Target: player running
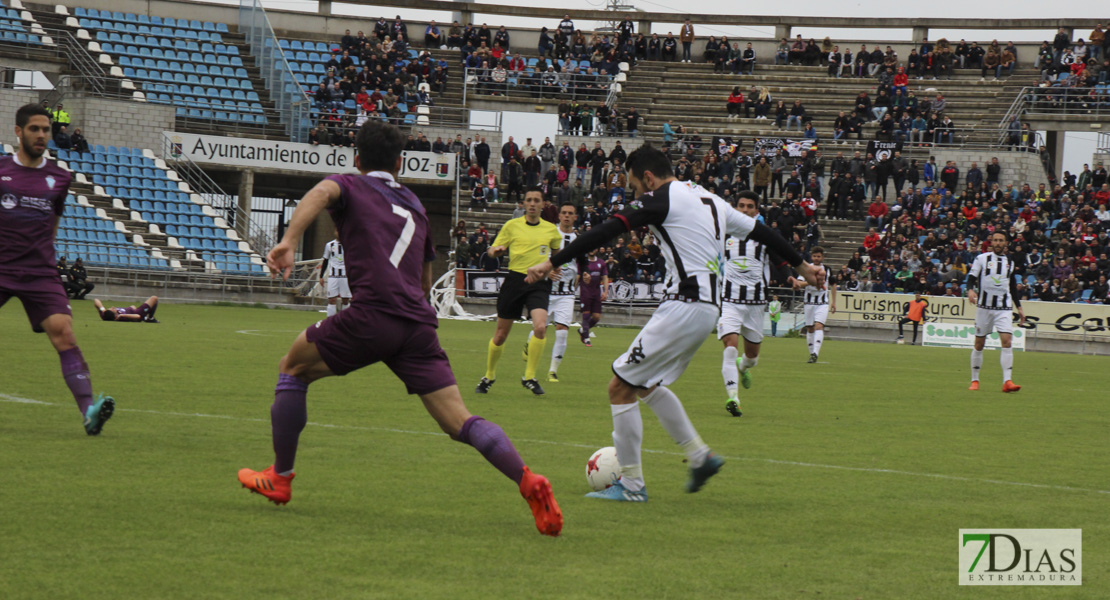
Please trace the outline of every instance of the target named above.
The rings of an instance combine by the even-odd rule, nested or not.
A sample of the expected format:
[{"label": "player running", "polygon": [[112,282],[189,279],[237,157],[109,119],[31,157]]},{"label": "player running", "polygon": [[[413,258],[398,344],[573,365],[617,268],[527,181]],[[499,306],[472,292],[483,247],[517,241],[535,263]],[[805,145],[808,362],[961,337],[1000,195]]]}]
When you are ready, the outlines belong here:
[{"label": "player running", "polygon": [[[115,400],[100,393],[94,401],[89,368],[74,337],[69,301],[57,270],[54,243],[71,181],[71,174],[43,156],[51,133],[50,112],[36,104],[27,104],[16,111],[14,132],[19,145],[16,154],[0,158],[0,307],[13,297],[20,299],[34,332],[46,334],[59,355],[63,377],[77,403],[87,435],[98,435],[114,412]],[[12,336],[4,334],[3,338],[6,342]]]},{"label": "player running", "polygon": [[336,238],[325,245],[321,264],[317,267],[321,273],[320,283],[324,287],[326,275],[326,287],[328,299],[327,316],[332,316],[345,308],[350,304],[351,294],[346,270],[343,245],[338,241],[338,231],[336,231]]},{"label": "player running", "polygon": [[608,273],[607,263],[597,255],[595,248],[588,253],[585,261],[579,260],[577,265],[581,271],[580,299],[581,305],[581,325],[579,329],[580,338],[583,344],[590,347],[591,328],[597,324],[601,318],[602,304],[607,298],[610,279]]},{"label": "player running", "polygon": [[[815,286],[793,277],[788,279],[796,291],[804,288],[804,303],[806,336],[810,355],[808,363],[817,363],[823,342],[825,323],[830,313],[835,313],[836,285],[830,283],[830,276],[829,271],[825,269],[823,285]],[[811,249],[811,256],[814,266],[823,266],[824,249],[818,245]]]},{"label": "player running", "polygon": [[330,175],[309,191],[298,205],[282,241],[266,256],[271,273],[288,279],[294,264],[294,253],[303,233],[326,208],[337,225],[340,243],[351,252],[351,287],[355,294],[351,307],[313,325],[300,334],[280,363],[280,374],[271,411],[275,463],[263,471],[239,470],[240,484],[280,505],[289,501],[299,435],[307,423],[306,396],[309,384],[324,377],[345,374],[381,361],[404,382],[409,393],[419,395],[427,411],[451,438],[473,446],[495,467],[519,485],[520,492],[530,504],[539,532],[556,537],[562,529],[562,516],[547,479],[530,471],[500,427],[468,412],[436,333],[437,319],[427,299],[432,285],[432,261],[436,257],[425,209],[411,191],[395,181],[401,167],[404,138],[397,128],[373,119],[360,126],[355,166],[362,175]]},{"label": "player running", "polygon": [[137,307],[133,305],[126,307],[110,307],[106,308],[99,299],[94,299],[94,305],[98,311],[101,319],[105,321],[134,322],[159,323],[154,317],[158,302],[158,296],[152,296],[143,303]]},{"label": "player running", "polygon": [[540,217],[544,201],[542,188],[532,187],[525,192],[524,203],[525,215],[505,222],[487,253],[496,259],[508,252],[510,257],[509,272],[502,283],[497,302],[497,320],[495,333],[488,346],[487,371],[476,387],[476,392],[486,394],[496,379],[496,369],[509,333],[515,321],[526,311],[532,322],[532,336],[527,343],[525,373],[521,384],[536,395],[543,395],[544,391],[534,376],[546,342],[545,338],[551,282],[547,280],[530,283],[525,282],[527,268],[548,259],[552,250],[560,247],[562,237],[556,226]]},{"label": "player running", "polygon": [[[725,241],[724,260],[724,283],[721,289],[721,315],[717,325],[718,338],[724,343],[722,369],[727,395],[726,410],[736,418],[742,415],[738,397],[738,381],[746,390],[752,385],[750,369],[757,365],[763,334],[763,317],[767,304],[767,289],[770,279],[770,263],[783,267],[786,263],[771,252],[765,244],[749,238],[745,241],[729,235]],[[755,220],[759,215],[759,195],[750,191],[738,193],[737,210]],[[744,355],[738,359],[739,336],[744,338]]]},{"label": "player running", "polygon": [[904,325],[911,322],[913,326],[913,334],[911,345],[916,344],[919,328],[926,315],[928,304],[928,300],[923,297],[921,291],[916,291],[915,296],[913,301],[907,303],[906,311],[903,317],[899,319],[898,324],[899,334],[896,341],[900,343],[904,341]]},{"label": "player running", "polygon": [[968,390],[975,391],[979,390],[979,377],[986,337],[993,331],[998,331],[1000,344],[1000,361],[1003,377],[1003,392],[1018,392],[1022,387],[1012,382],[1013,351],[1011,346],[1013,326],[1012,309],[1016,306],[1019,317],[1019,325],[1025,326],[1025,315],[1018,296],[1013,275],[1014,265],[1006,253],[1008,245],[1008,235],[1000,231],[991,234],[991,251],[978,255],[969,270],[966,284],[968,289],[967,300],[976,305],[975,336],[974,348],[971,354],[971,384]]},{"label": "player running", "polygon": [[[566,352],[569,326],[573,319],[576,299],[575,294],[578,288],[578,274],[577,263],[570,262],[561,266],[561,277],[553,283],[550,298],[548,315],[555,325],[555,337],[548,377],[548,382],[559,382],[557,372]],[[558,229],[562,239],[561,247],[565,247],[577,237],[573,227],[577,217],[577,208],[569,203],[561,206],[559,210],[559,222]]]},{"label": "player running", "polygon": [[726,235],[760,241],[795,265],[802,276],[816,284],[824,273],[806,262],[782,237],[750,217],[731,208],[725,201],[701,189],[676,180],[667,155],[647,144],[627,156],[628,183],[639,199],[629,207],[581,235],[551,259],[528,270],[528,281],[538,281],[548,276],[554,266],[582,256],[622,233],[648,226],[659,241],[667,266],[666,293],[660,305],[625,353],[612,362],[613,377],[608,386],[614,426],[613,437],[623,477],[605,491],[589,493],[588,497],[643,503],[648,501],[641,464],[641,444],[643,428],[638,399],[652,408],[666,432],[684,449],[690,465],[690,476],[685,489],[696,493],[724,464],[699,437],[677,396],[667,386],[676,381],[716,324],[719,312],[718,267]]}]

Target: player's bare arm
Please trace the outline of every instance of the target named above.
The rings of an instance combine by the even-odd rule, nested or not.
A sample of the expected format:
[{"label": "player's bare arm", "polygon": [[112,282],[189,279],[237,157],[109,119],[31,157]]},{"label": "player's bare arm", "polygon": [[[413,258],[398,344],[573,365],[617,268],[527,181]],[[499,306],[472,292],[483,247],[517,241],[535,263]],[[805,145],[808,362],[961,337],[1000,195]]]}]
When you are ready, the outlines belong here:
[{"label": "player's bare arm", "polygon": [[836,298],[837,286],[832,284],[829,289],[830,293],[829,312],[831,314],[836,312]]},{"label": "player's bare arm", "polygon": [[283,280],[288,280],[294,264],[294,255],[304,232],[315,220],[320,213],[339,199],[341,195],[341,188],[332,180],[323,180],[306,193],[297,206],[285,232],[283,239],[267,254],[267,265],[271,273],[271,278],[281,275]]},{"label": "player's bare arm", "polygon": [[507,246],[502,245],[498,246],[490,247],[487,251],[488,255],[494,258],[498,258],[504,255],[508,250]]},{"label": "player's bare arm", "polygon": [[610,279],[606,276],[602,276],[601,283],[601,299],[603,302],[607,300],[608,293],[607,291],[610,283]]}]

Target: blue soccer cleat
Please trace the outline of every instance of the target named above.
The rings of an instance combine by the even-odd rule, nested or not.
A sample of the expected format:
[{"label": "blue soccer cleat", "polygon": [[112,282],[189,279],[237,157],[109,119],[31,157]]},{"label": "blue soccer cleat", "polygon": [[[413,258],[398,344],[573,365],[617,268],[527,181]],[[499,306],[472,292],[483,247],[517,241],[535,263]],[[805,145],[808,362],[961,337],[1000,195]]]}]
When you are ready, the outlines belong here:
[{"label": "blue soccer cleat", "polygon": [[626,489],[619,480],[604,490],[585,494],[589,498],[597,498],[617,501],[630,502],[648,502],[648,496],[645,489],[634,492]]},{"label": "blue soccer cleat", "polygon": [[110,419],[114,412],[115,406],[115,399],[102,393],[97,396],[96,402],[86,410],[84,421],[84,427],[88,435],[93,436],[99,435],[105,423]]},{"label": "blue soccer cleat", "polygon": [[701,466],[690,469],[690,478],[687,483],[686,488],[689,493],[693,493],[697,492],[703,487],[710,477],[718,473],[724,462],[720,457],[713,453],[710,453]]}]

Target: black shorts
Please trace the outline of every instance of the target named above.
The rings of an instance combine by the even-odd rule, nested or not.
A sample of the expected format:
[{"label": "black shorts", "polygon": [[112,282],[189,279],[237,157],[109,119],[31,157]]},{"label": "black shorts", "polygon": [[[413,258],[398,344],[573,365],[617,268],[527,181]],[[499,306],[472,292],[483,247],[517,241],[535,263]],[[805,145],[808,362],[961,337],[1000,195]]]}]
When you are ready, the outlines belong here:
[{"label": "black shorts", "polygon": [[551,289],[551,283],[549,279],[532,284],[525,283],[525,275],[511,270],[503,281],[498,297],[497,306],[498,318],[517,320],[522,317],[522,312],[526,309],[525,317],[529,317],[532,310],[539,309],[547,310],[549,305],[549,297]]}]

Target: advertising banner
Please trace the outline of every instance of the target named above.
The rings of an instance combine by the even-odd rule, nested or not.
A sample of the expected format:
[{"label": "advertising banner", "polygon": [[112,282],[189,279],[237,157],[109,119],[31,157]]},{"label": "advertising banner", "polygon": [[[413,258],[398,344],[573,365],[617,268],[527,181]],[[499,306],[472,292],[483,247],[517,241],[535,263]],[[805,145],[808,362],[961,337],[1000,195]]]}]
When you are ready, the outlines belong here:
[{"label": "advertising banner", "polygon": [[[1080,303],[1060,303],[1027,301],[1022,303],[1027,321],[1025,329],[1045,333],[1082,334],[1086,327],[1088,337],[1110,342],[1110,306]],[[838,292],[836,299],[837,312],[829,315],[830,322],[865,321],[896,323],[914,296],[907,294],[887,294],[860,292]],[[926,315],[926,322],[953,322],[973,324],[975,316],[975,307],[962,297],[926,296],[929,303]],[[1018,317],[1015,310],[1014,324],[1017,330]]]},{"label": "advertising banner", "polygon": [[776,155],[780,149],[784,149],[787,156],[794,157],[801,157],[805,155],[814,144],[814,140],[805,139],[801,140],[781,138],[754,138],[754,145],[755,157],[764,156],[770,158]]},{"label": "advertising banner", "polygon": [[892,159],[895,151],[902,151],[902,142],[890,142],[873,140],[868,142],[867,153],[873,154],[876,160],[881,160],[885,158]]},{"label": "advertising banner", "polygon": [[[205,135],[177,132],[165,132],[170,143],[166,151],[167,158],[186,157],[198,164],[218,164],[260,169],[278,169],[309,172],[323,175],[355,172],[353,148],[325,146],[268,140]],[[400,177],[407,179],[455,181],[456,156],[452,153],[439,154],[428,152],[404,151]]]},{"label": "advertising banner", "polygon": [[[964,348],[973,348],[975,336],[975,327],[971,324],[926,323],[923,328],[923,345],[928,346]],[[1013,349],[1025,351],[1027,333],[1019,327],[1015,327],[1012,337],[1011,345]],[[999,333],[991,333],[985,340],[985,349],[1000,349]]]},{"label": "advertising banner", "polygon": [[[456,271],[456,287],[459,297],[486,298],[496,298],[507,271],[490,272],[468,269]],[[622,304],[635,303],[651,304],[660,302],[665,292],[664,284],[660,283],[652,283],[613,281],[609,286],[607,303],[618,303]]]}]

